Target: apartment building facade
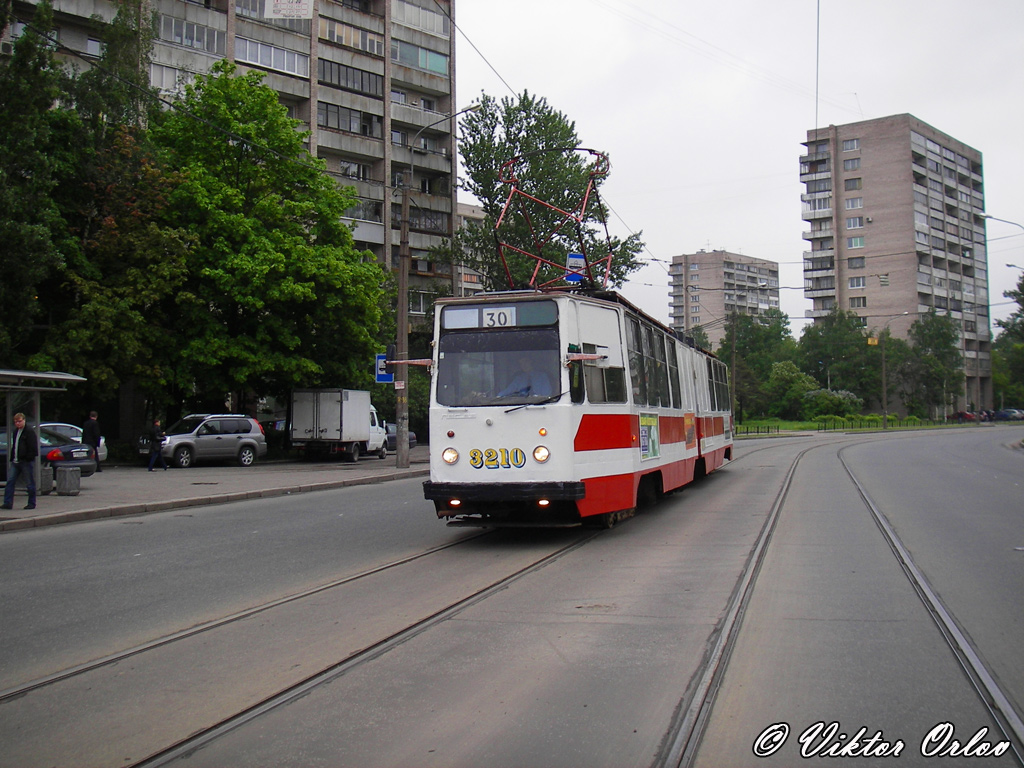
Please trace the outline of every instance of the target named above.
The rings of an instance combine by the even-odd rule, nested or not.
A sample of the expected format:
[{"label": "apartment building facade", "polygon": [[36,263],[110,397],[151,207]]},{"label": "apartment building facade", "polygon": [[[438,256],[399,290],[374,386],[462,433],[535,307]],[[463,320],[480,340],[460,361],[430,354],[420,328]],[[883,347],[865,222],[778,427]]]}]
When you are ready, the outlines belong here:
[{"label": "apartment building facade", "polygon": [[779,309],[779,268],[776,262],[719,250],[702,251],[674,256],[670,268],[670,321],[673,329],[688,336],[699,325],[706,333],[712,350],[717,349],[725,332],[725,325],[732,314],[760,315],[772,308]]},{"label": "apartment building facade", "polygon": [[[243,71],[258,70],[292,115],[310,131],[309,152],[325,161],[327,172],[341,185],[355,187],[359,202],[350,214],[358,247],[369,251],[392,271],[399,267],[402,186],[410,185],[410,317],[414,320],[428,309],[436,281],[453,282],[451,265],[432,263],[428,250],[452,234],[456,215],[455,90],[454,0],[146,0],[155,22],[151,84],[165,94],[172,94],[197,73],[206,73],[216,61],[227,58]],[[91,18],[112,21],[117,8],[108,0],[54,0],[55,22],[61,44],[78,52],[74,62],[79,68],[100,57],[104,29]],[[33,3],[14,0],[16,23],[3,33],[7,47],[33,12]]]},{"label": "apartment building facade", "polygon": [[960,344],[966,380],[957,400],[963,409],[992,407],[992,395],[988,279],[982,153],[908,114],[807,131],[806,152],[800,159],[800,180],[805,186],[802,217],[809,227],[802,235],[811,247],[803,256],[804,296],[813,302],[806,315],[816,320],[828,315],[835,307],[856,313],[866,327],[881,330],[887,326],[895,337],[905,338],[915,319],[931,310],[953,317],[961,331]]}]

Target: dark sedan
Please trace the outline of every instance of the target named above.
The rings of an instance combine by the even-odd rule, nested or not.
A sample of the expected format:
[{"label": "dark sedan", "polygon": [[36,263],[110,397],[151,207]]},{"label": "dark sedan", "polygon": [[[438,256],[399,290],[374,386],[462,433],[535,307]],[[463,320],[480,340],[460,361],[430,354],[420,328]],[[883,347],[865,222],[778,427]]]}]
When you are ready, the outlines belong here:
[{"label": "dark sedan", "polygon": [[[97,466],[94,448],[72,440],[58,433],[45,428],[35,427],[40,442],[39,451],[42,471],[58,466],[80,467],[81,477],[88,477],[95,473]],[[6,427],[0,427],[0,472],[5,480],[7,472],[8,431]]]},{"label": "dark sedan", "polygon": [[[387,450],[394,453],[397,449],[396,427],[394,424],[388,423],[386,427],[387,433],[386,442],[387,440]],[[415,432],[408,430],[409,448],[417,447],[417,438]]]}]

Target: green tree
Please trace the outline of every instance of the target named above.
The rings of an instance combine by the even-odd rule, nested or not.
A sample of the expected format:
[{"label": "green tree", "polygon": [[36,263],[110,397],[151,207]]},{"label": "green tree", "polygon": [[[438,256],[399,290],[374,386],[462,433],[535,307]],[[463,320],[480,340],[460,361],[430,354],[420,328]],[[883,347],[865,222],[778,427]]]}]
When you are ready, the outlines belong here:
[{"label": "green tree", "polygon": [[808,405],[807,394],[817,389],[818,385],[814,378],[804,373],[791,361],[774,363],[767,384],[767,391],[770,398],[769,415],[783,419],[798,420],[805,418]]},{"label": "green tree", "polygon": [[295,385],[364,386],[370,383],[372,357],[379,347],[374,337],[380,318],[381,269],[368,254],[355,250],[351,231],[340,218],[355,201],[351,189],[340,190],[324,172],[322,162],[310,157],[302,145],[306,137],[256,71],[236,78],[234,65],[222,61],[188,87],[178,106],[155,121],[151,132],[170,164],[185,176],[170,198],[174,215],[194,236],[197,246],[190,251],[185,282],[177,293],[167,343],[181,361],[173,384],[184,394],[193,389],[213,398],[230,392],[283,393]]},{"label": "green tree", "polygon": [[40,344],[40,326],[46,321],[44,303],[37,300],[41,288],[63,265],[64,220],[54,195],[66,175],[67,154],[75,149],[66,145],[64,125],[76,122],[74,113],[59,103],[67,81],[60,67],[55,63],[49,42],[41,36],[53,32],[52,7],[48,0],[37,5],[33,22],[15,42],[13,55],[0,61],[0,183],[0,275],[0,357],[7,366],[23,366]]},{"label": "green tree", "polygon": [[194,242],[188,232],[172,223],[167,201],[181,179],[167,174],[138,143],[135,131],[122,127],[115,136],[114,145],[97,153],[91,179],[82,186],[83,198],[89,200],[88,214],[74,219],[82,257],[62,270],[59,297],[70,309],[55,325],[30,363],[38,370],[62,369],[86,374],[88,397],[94,401],[111,396],[127,379],[139,379],[141,390],[160,402],[171,371],[178,369],[172,350],[165,342],[168,326],[175,321],[170,309],[176,289],[184,283],[188,253]]},{"label": "green tree", "polygon": [[1021,275],[1015,289],[1004,292],[1005,297],[1013,299],[1017,304],[1017,309],[1005,320],[995,321],[1001,330],[992,347],[993,382],[997,403],[1002,407],[1024,407],[1024,274]]},{"label": "green tree", "polygon": [[693,339],[694,343],[699,349],[710,350],[711,344],[706,331],[702,325],[695,325],[690,330],[689,336]]},{"label": "green tree", "polygon": [[854,313],[834,309],[831,313],[805,328],[798,343],[801,369],[816,379],[821,386],[828,389],[849,391],[866,402],[879,397],[881,386],[880,378],[881,356],[879,347],[867,345],[867,334],[860,318]]},{"label": "green tree", "polygon": [[737,402],[737,410],[743,413],[767,414],[770,399],[766,388],[774,363],[782,361],[793,361],[796,356],[796,341],[791,337],[788,316],[779,310],[773,308],[760,315],[732,314],[725,327],[725,331],[716,354],[728,365],[735,368],[732,373]]},{"label": "green tree", "polygon": [[[486,215],[483,223],[469,222],[446,248],[435,252],[436,257],[458,261],[484,273],[487,289],[508,289],[509,280],[498,253],[495,229],[509,196],[510,185],[501,181],[502,166],[518,157],[513,172],[523,193],[567,212],[579,212],[595,160],[588,153],[573,151],[581,145],[573,123],[544,100],[524,91],[520,96],[499,101],[483,93],[478,110],[464,116],[460,126],[460,151],[467,174],[461,185],[479,200]],[[523,252],[540,255],[559,267],[543,267],[536,283],[540,284],[557,276],[569,253],[578,253],[582,247],[593,264],[612,252],[609,287],[618,287],[640,264],[636,258],[644,246],[637,232],[624,239],[606,237],[607,209],[599,202],[597,191],[608,176],[598,176],[582,224],[562,223],[561,215],[527,198],[518,197],[501,220],[500,239]],[[537,263],[530,257],[505,248],[509,272],[514,285],[528,285]],[[603,280],[603,268],[594,280]]]},{"label": "green tree", "polygon": [[908,335],[909,351],[897,370],[904,403],[910,413],[920,417],[936,415],[947,405],[955,401],[957,394],[963,391],[963,362],[959,347],[959,331],[956,320],[947,315],[938,315],[934,309],[917,319],[911,327]]}]

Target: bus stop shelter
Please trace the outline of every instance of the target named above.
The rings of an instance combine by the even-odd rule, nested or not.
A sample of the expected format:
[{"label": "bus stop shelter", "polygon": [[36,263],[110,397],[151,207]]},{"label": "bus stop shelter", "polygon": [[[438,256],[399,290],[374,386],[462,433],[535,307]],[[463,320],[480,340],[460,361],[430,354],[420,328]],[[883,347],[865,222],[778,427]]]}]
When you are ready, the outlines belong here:
[{"label": "bus stop shelter", "polygon": [[[10,476],[10,463],[12,455],[11,443],[13,424],[13,414],[24,413],[27,424],[37,430],[39,425],[45,421],[41,416],[41,394],[66,391],[68,384],[86,382],[86,378],[72,374],[60,372],[40,372],[0,369],[0,393],[5,401],[3,442],[6,446],[5,460],[7,464],[5,478]],[[35,462],[35,483],[38,490],[45,491],[41,480],[41,460]],[[47,483],[46,491],[51,487]]]}]

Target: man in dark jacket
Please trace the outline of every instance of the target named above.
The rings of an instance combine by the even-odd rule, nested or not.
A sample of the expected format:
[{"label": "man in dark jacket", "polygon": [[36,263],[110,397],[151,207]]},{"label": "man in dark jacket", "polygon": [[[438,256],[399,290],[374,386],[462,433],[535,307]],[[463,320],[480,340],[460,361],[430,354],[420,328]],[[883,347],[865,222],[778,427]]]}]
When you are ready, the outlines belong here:
[{"label": "man in dark jacket", "polygon": [[91,411],[89,418],[83,426],[83,442],[94,447],[96,454],[97,472],[102,472],[102,467],[100,463],[99,452],[102,438],[101,431],[98,421],[98,415],[96,411]]},{"label": "man in dark jacket", "polygon": [[38,455],[38,441],[35,432],[26,425],[24,413],[18,413],[14,415],[14,430],[9,443],[8,450],[12,460],[5,488],[2,509],[9,510],[13,508],[13,498],[19,477],[25,476],[28,495],[28,503],[25,509],[34,509],[36,505],[35,460]]}]

